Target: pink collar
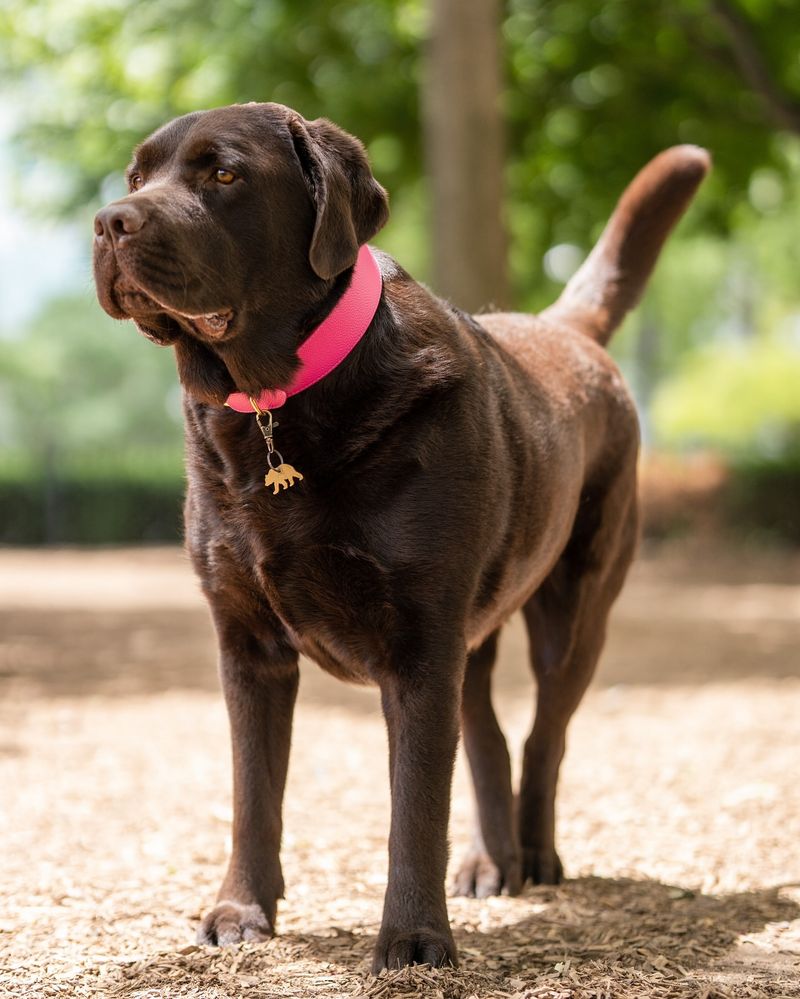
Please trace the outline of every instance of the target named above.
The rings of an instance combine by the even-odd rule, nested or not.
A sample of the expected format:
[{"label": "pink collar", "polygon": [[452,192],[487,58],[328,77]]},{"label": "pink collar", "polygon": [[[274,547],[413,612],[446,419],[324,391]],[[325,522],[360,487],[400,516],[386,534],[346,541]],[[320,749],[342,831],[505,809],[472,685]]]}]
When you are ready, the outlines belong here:
[{"label": "pink collar", "polygon": [[[368,246],[364,244],[360,249],[350,284],[332,311],[298,348],[298,356],[302,363],[289,385],[284,389],[263,389],[255,400],[259,408],[266,411],[281,407],[288,397],[307,389],[335,369],[350,353],[361,339],[372,321],[380,300],[382,289],[382,277],[377,263]],[[252,413],[254,408],[248,394],[236,391],[227,397],[226,405],[240,413]]]}]

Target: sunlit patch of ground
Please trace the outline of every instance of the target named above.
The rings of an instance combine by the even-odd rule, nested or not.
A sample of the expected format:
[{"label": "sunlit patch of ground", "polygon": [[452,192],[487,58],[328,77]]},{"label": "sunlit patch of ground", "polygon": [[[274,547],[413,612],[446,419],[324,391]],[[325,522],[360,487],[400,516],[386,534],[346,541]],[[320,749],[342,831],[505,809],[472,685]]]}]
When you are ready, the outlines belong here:
[{"label": "sunlit patch of ground", "polygon": [[[673,549],[640,560],[618,609],[600,675],[573,722],[560,792],[560,848],[570,880],[558,888],[528,888],[519,898],[451,899],[450,912],[463,963],[459,971],[415,968],[372,979],[367,972],[385,885],[388,800],[385,734],[375,693],[346,687],[309,665],[304,670],[287,795],[284,858],[288,895],[280,910],[279,937],[267,944],[215,951],[192,944],[198,917],[214,898],[228,848],[230,808],[229,745],[223,706],[217,690],[211,629],[189,569],[178,552],[0,552],[0,997],[333,997],[354,995],[553,999],[800,996],[800,581],[797,558]],[[517,757],[530,719],[532,696],[522,630],[514,621],[504,643],[497,685],[502,719]],[[453,863],[470,839],[471,796],[461,760],[453,799]]]}]

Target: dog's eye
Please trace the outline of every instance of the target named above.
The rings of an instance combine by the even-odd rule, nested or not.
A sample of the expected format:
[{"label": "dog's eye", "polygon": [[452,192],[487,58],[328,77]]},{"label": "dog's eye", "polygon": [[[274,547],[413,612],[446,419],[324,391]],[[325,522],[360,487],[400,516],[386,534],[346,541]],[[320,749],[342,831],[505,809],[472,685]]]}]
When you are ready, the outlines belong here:
[{"label": "dog's eye", "polygon": [[224,185],[231,185],[236,179],[236,175],[231,171],[223,168],[219,168],[215,172],[214,176],[216,181]]},{"label": "dog's eye", "polygon": [[130,190],[133,191],[139,190],[144,184],[144,180],[141,174],[133,173],[129,178],[128,182]]}]

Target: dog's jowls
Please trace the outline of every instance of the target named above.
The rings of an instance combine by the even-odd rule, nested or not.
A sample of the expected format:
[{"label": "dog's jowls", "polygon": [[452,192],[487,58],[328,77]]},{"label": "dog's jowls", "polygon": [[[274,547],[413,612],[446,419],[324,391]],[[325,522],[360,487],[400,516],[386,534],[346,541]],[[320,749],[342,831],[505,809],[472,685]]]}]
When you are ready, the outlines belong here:
[{"label": "dog's jowls", "polygon": [[[234,772],[233,853],[215,906],[201,922],[200,941],[224,944],[270,936],[284,886],[279,856],[282,802],[301,652],[341,679],[378,684],[388,731],[392,807],[386,899],[372,967],[457,962],[445,901],[449,796],[456,742],[461,728],[476,790],[477,814],[474,845],[455,876],[458,893],[482,896],[560,880],[562,868],[554,843],[554,803],[566,727],[591,678],[603,644],[607,617],[631,561],[636,539],[635,471],[638,441],[635,409],[603,344],[640,294],[663,242],[708,169],[708,156],[694,147],[674,147],[653,160],[629,186],[598,245],[556,304],[539,317],[517,314],[466,315],[421,288],[393,259],[378,253],[384,288],[375,318],[357,348],[324,380],[288,400],[280,412],[279,448],[305,476],[296,487],[275,493],[264,488],[265,446],[253,417],[223,408],[228,393],[286,386],[297,367],[296,348],[332,309],[348,285],[358,250],[387,221],[387,202],[358,141],[324,120],[309,122],[279,104],[252,104],[187,115],[164,126],[137,148],[129,173],[131,194],[97,213],[94,271],[101,305],[114,317],[131,318],[150,339],[173,346],[184,391],[188,485],[185,510],[187,545],[212,611],[219,641],[220,669],[231,724]],[[520,607],[528,624],[538,700],[516,801],[512,791],[508,753],[490,701],[490,679],[500,627]]]}]

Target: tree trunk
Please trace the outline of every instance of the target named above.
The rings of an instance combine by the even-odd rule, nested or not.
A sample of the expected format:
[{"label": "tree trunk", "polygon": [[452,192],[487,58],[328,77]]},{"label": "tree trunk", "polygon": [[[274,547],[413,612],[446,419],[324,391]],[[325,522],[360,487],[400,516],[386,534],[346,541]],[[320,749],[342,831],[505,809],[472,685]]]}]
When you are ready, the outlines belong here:
[{"label": "tree trunk", "polygon": [[504,126],[501,109],[501,0],[431,0],[432,18],[423,91],[423,112],[427,166],[432,200],[432,235],[435,290],[458,306],[471,311],[508,305],[507,240],[503,217]]},{"label": "tree trunk", "polygon": [[652,400],[661,372],[661,333],[657,316],[652,306],[645,302],[641,308],[639,328],[635,344],[634,360],[633,389],[639,412],[642,443],[646,449],[652,444]]}]

